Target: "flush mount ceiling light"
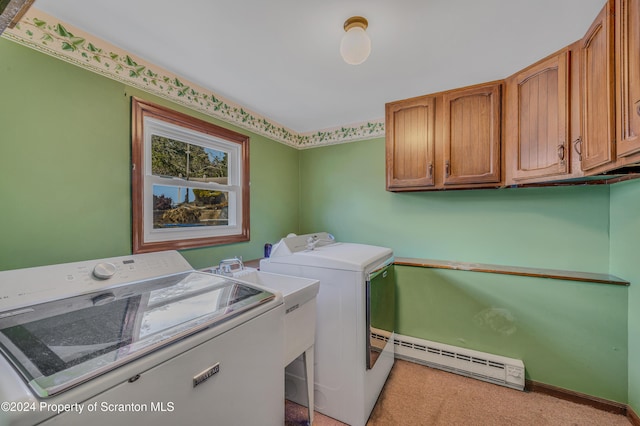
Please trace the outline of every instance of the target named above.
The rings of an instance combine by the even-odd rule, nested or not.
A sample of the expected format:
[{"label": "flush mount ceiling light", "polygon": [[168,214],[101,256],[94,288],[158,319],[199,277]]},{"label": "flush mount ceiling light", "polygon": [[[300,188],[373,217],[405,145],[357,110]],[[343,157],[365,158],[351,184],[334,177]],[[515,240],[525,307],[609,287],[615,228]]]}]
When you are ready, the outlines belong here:
[{"label": "flush mount ceiling light", "polygon": [[365,30],[368,26],[368,21],[363,17],[359,16],[355,16],[345,20],[344,27],[345,33],[341,41],[340,48],[341,55],[345,62],[352,65],[357,65],[363,63],[368,57],[371,51],[371,41]]}]

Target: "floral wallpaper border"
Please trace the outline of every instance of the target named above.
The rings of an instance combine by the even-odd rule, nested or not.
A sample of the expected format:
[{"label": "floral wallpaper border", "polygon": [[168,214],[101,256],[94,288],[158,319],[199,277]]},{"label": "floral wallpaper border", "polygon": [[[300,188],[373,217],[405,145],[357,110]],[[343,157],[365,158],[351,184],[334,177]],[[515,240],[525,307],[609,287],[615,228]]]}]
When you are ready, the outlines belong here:
[{"label": "floral wallpaper border", "polygon": [[306,133],[298,133],[230,101],[224,99],[212,92],[187,81],[159,67],[144,61],[102,40],[58,20],[32,7],[15,28],[4,32],[3,37],[86,69],[183,105],[224,121],[296,148],[301,149],[373,138],[385,136],[385,127],[383,119]]}]

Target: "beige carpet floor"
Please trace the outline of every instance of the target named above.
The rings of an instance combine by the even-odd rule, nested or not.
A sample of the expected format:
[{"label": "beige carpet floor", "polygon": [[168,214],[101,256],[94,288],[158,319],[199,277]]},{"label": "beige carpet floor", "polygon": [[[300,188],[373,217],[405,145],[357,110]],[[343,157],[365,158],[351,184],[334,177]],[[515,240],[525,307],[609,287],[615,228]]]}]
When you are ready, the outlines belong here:
[{"label": "beige carpet floor", "polygon": [[[369,419],[367,426],[401,426],[405,425],[446,426],[617,426],[627,426],[631,424],[626,417],[538,393],[523,392],[445,372],[409,362],[397,360]],[[307,415],[306,408],[287,401],[285,426],[306,425]],[[316,412],[313,426],[340,426],[345,424]]]}]

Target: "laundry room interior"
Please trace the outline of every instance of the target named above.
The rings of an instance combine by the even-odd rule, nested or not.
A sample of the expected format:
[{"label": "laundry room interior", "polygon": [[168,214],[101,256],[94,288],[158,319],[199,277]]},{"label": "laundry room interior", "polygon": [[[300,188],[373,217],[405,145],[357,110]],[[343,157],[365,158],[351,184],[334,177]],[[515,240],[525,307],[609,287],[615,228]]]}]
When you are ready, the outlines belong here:
[{"label": "laundry room interior", "polygon": [[[316,409],[314,424],[386,424],[379,420],[385,378],[401,361],[437,370],[439,363],[416,353],[432,344],[439,351],[496,356],[521,363],[523,371],[509,370],[519,385],[506,384],[505,392],[549,395],[553,398],[612,415],[623,424],[640,425],[640,274],[637,251],[640,227],[640,0],[543,1],[536,16],[539,34],[520,34],[502,63],[492,46],[479,44],[471,48],[494,67],[468,60],[467,67],[452,67],[442,55],[434,73],[417,66],[413,74],[427,73],[426,82],[410,87],[416,76],[399,70],[412,67],[412,56],[429,56],[428,51],[410,52],[408,61],[383,69],[399,75],[375,81],[374,67],[406,57],[392,52],[403,49],[401,29],[412,35],[414,27],[393,20],[405,14],[391,14],[385,24],[382,2],[328,2],[329,13],[317,17],[288,0],[267,7],[252,1],[243,6],[211,3],[232,13],[261,14],[266,22],[279,7],[291,7],[289,31],[318,31],[313,24],[335,26],[322,47],[335,56],[328,60],[321,53],[293,52],[289,34],[268,52],[257,39],[265,28],[277,34],[280,28],[256,25],[256,31],[224,35],[208,52],[186,45],[190,36],[165,28],[163,39],[154,41],[141,22],[153,20],[158,7],[149,2],[134,7],[125,2],[86,6],[77,1],[36,0],[16,24],[5,29],[0,38],[0,297],[0,323],[26,304],[8,305],[13,271],[104,259],[129,259],[175,249],[182,258],[168,274],[208,270],[221,275],[225,260],[233,259],[257,273],[292,275],[319,282],[314,361],[322,360],[323,323],[333,310],[324,307],[323,276],[303,273],[302,266],[319,269],[322,258],[363,277],[362,296],[378,265],[392,265],[394,295],[380,301],[394,306],[386,370],[375,396],[365,395],[353,405],[379,404],[358,416]],[[137,160],[136,139],[143,128],[162,119],[136,120],[137,103],[143,115],[161,112],[222,130],[216,141],[238,135],[247,141],[239,155],[229,155],[229,164],[243,167],[237,186],[192,180],[183,184],[187,199],[198,190],[229,191],[229,228],[234,221],[239,234],[207,234],[208,241],[190,245],[190,237],[156,241],[147,205],[152,206],[150,187],[177,183],[152,183],[144,174],[152,158]],[[518,84],[527,84],[523,73],[553,56],[567,74],[561,106],[553,114],[567,107],[561,146],[549,141],[556,172],[530,177],[518,168],[524,161],[517,154]],[[456,115],[441,112],[445,104],[456,108],[456,91],[473,94],[489,85],[499,88],[479,101],[497,102],[498,124],[488,130],[499,148],[488,157],[494,178],[447,183],[458,164],[454,145],[443,147],[443,135],[454,141],[457,136],[443,121]],[[481,7],[459,0],[453,6],[432,0],[401,2],[392,7],[417,10],[414,14],[459,10],[461,16],[446,16],[450,26],[482,28],[470,11],[491,9],[509,29],[531,30],[523,16],[533,5],[495,0]],[[601,14],[610,25],[600,31],[607,37],[611,111],[580,109],[594,92],[588,89],[585,38]],[[346,18],[358,14],[366,17],[372,40],[370,57],[358,65],[345,64],[338,49]],[[609,159],[585,170],[589,152],[584,121],[591,115],[611,118]],[[413,119],[402,113],[406,105],[434,112],[435,136],[424,143],[434,152],[399,145]],[[244,89],[240,93],[224,85],[227,72],[180,74],[209,62],[223,43],[241,67],[229,69]],[[321,258],[322,252],[336,244],[384,248],[390,252],[366,252],[366,257]],[[285,418],[285,367],[276,402],[283,412],[263,424],[301,424],[308,420],[306,391],[301,393],[301,423]],[[363,79],[377,103],[357,113],[346,87],[360,88]],[[356,303],[353,340],[369,340],[368,307]],[[307,67],[315,67],[312,78],[333,78],[336,89],[322,95],[333,83],[327,80],[311,91],[305,88]],[[293,56],[289,77],[268,82],[280,68],[278,55]],[[284,319],[299,306],[287,305],[286,293],[269,300]],[[220,362],[220,373],[210,370],[191,390],[200,392],[220,377],[226,367]],[[278,267],[278,256],[293,256],[296,252],[319,260]],[[459,56],[457,44],[472,44],[470,31],[449,35],[450,50]],[[56,396],[80,404],[83,381]],[[165,45],[167,56],[158,61],[142,49],[146,43]],[[250,94],[264,90],[287,95],[254,105]],[[131,30],[108,31],[115,19],[124,27],[139,25],[137,43],[127,41]],[[365,348],[357,347],[358,380],[366,384]],[[442,369],[499,386],[495,380],[449,366]],[[322,106],[327,115],[294,128],[298,116],[313,115]],[[16,377],[16,386],[28,390],[16,362],[3,361]],[[412,182],[405,168],[414,160],[424,175]],[[37,424],[12,412],[7,424]],[[176,400],[175,411],[153,419],[153,425],[168,421],[181,407]],[[479,417],[476,424],[568,424],[572,423],[497,423]],[[462,154],[484,159],[484,153],[465,146]],[[622,156],[623,135],[637,145]],[[462,128],[485,128],[466,116]],[[406,398],[431,399],[408,388]],[[42,424],[72,424],[53,416]],[[316,367],[316,378],[328,373],[329,365]],[[210,37],[216,32],[194,32],[194,38]],[[104,26],[89,27],[103,13]],[[171,235],[188,235],[175,224]],[[124,374],[107,385],[128,382]],[[392,91],[394,79],[408,84]],[[135,373],[132,367],[119,365],[114,369]],[[166,21],[188,19],[180,12]],[[283,105],[297,93],[298,104]],[[327,16],[338,19],[329,25],[321,20]],[[325,401],[316,391],[315,405]],[[11,395],[0,386],[0,397]],[[167,389],[176,377],[168,375]],[[141,356],[157,356],[162,349]]]}]

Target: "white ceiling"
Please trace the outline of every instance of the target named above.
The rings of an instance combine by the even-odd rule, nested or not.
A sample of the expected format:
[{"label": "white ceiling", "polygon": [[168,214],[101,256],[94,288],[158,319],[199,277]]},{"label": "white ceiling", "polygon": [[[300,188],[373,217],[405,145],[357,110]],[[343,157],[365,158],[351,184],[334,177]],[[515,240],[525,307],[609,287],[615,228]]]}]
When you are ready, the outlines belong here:
[{"label": "white ceiling", "polygon": [[[302,133],[383,118],[385,102],[503,78],[582,37],[606,0],[231,0],[121,0],[99,1],[77,0],[36,0],[35,7],[159,66],[296,131]],[[355,66],[345,64],[338,53],[344,20],[353,15],[364,15],[369,21],[368,32],[372,40],[372,53],[365,63]]]}]

